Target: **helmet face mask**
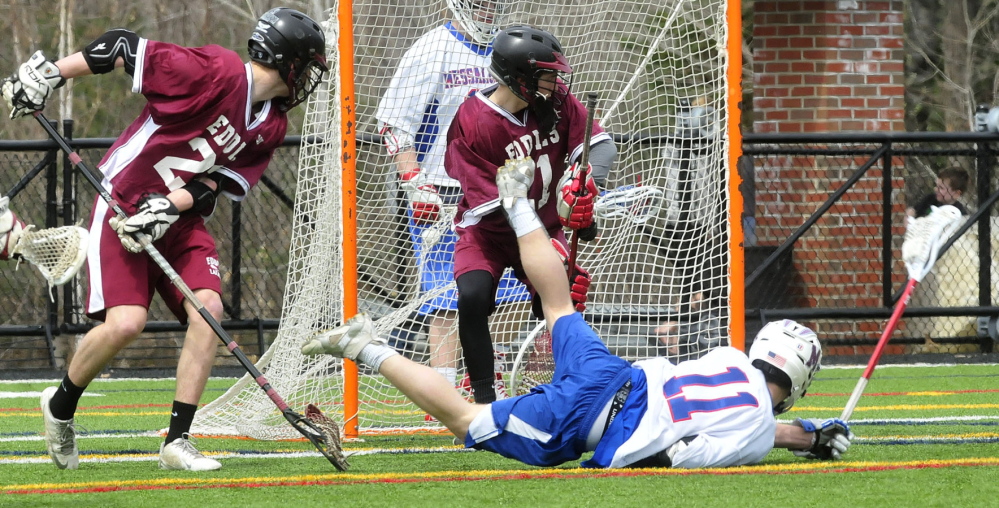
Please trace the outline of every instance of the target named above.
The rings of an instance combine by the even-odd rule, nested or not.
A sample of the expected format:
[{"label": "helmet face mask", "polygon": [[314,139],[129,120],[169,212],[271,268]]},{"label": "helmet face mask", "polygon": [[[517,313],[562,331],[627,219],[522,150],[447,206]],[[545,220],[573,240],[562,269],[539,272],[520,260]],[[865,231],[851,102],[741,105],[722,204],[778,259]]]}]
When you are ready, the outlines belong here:
[{"label": "helmet face mask", "polygon": [[248,50],[251,60],[278,71],[279,75],[288,87],[289,95],[282,105],[282,110],[287,110],[305,101],[318,85],[328,70],[325,55],[325,36],[320,26],[308,16],[296,10],[285,8],[275,8],[265,13],[259,20],[248,41]]},{"label": "helmet face mask", "polygon": [[784,413],[792,407],[796,401],[804,395],[820,368],[822,352],[820,344],[814,331],[791,320],[769,322],[757,335],[749,351],[748,357],[754,365],[766,374],[774,370],[781,371],[790,381],[789,396],[775,405],[774,410],[776,414]]},{"label": "helmet face mask", "polygon": [[565,102],[570,90],[572,69],[564,55],[561,44],[553,35],[545,31],[524,25],[508,27],[498,33],[493,43],[490,71],[495,79],[509,88],[516,97],[524,101],[538,114],[542,129],[548,131],[558,122],[558,111]]},{"label": "helmet face mask", "polygon": [[492,42],[501,25],[506,9],[508,0],[446,0],[455,21],[460,24],[462,29],[477,45],[486,46]]}]

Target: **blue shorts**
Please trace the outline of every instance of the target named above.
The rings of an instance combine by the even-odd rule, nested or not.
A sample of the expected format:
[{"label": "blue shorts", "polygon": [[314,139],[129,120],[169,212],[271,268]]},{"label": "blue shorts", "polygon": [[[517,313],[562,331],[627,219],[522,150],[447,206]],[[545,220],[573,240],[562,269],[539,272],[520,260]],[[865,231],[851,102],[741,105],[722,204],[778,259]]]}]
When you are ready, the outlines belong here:
[{"label": "blue shorts", "polygon": [[[441,310],[457,310],[457,291],[454,281],[454,251],[458,236],[451,226],[443,230],[438,241],[424,252],[424,233],[429,227],[413,223],[411,209],[407,208],[409,219],[408,228],[419,267],[420,288],[423,294],[444,286],[451,285],[437,296],[424,302],[417,312],[422,315],[431,314]],[[512,271],[507,270],[500,279],[496,294],[496,304],[530,300],[530,295],[526,287],[513,275]],[[442,186],[439,190],[441,199],[448,205],[455,204],[460,197],[460,188]]]},{"label": "blue shorts", "polygon": [[552,331],[552,347],[556,367],[552,383],[537,386],[527,394],[491,403],[491,413],[494,426],[484,432],[479,428],[469,430],[465,442],[466,447],[488,450],[531,465],[551,466],[578,459],[584,453],[587,436],[604,406],[630,378],[632,369],[629,362],[612,354],[580,314],[575,313],[558,319]]}]

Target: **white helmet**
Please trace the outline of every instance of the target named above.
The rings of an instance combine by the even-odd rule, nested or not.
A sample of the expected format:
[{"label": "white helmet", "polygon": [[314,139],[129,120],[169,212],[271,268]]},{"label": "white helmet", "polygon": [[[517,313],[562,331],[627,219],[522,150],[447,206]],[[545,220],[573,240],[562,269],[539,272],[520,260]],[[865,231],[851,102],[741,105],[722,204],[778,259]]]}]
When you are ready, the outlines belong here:
[{"label": "white helmet", "polygon": [[[778,371],[786,375],[790,382],[790,395],[774,407],[775,414],[783,413],[791,408],[798,399],[804,395],[814,377],[815,373],[819,371],[822,353],[820,344],[815,333],[810,329],[792,320],[768,322],[759,332],[750,348],[748,356],[753,365],[769,376]],[[776,377],[784,377],[778,373]]]},{"label": "white helmet", "polygon": [[461,26],[464,32],[478,44],[484,46],[490,44],[499,30],[508,0],[447,0],[448,6],[452,13],[454,18]]}]

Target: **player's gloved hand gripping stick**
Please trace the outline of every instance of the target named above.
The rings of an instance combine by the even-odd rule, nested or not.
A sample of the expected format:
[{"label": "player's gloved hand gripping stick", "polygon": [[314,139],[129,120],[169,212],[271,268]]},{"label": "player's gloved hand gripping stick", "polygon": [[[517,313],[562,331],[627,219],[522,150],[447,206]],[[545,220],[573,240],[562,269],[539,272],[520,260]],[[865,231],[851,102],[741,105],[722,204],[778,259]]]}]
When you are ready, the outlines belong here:
[{"label": "player's gloved hand gripping stick", "polygon": [[[587,112],[583,148],[579,163],[578,179],[575,187],[585,192],[587,188],[586,184],[589,177],[589,165],[590,139],[592,135],[592,127],[597,99],[597,94],[593,92],[587,93],[587,102],[586,106]],[[572,270],[576,265],[576,260],[578,252],[578,244],[581,230],[576,230],[572,236],[569,257],[567,265],[569,273],[570,284],[573,278]],[[595,199],[597,195],[591,195],[590,198]]]},{"label": "player's gloved hand gripping stick", "polygon": [[[207,310],[197,297],[163,256],[153,245],[151,237],[137,232],[134,236],[138,243],[151,257],[185,298],[197,311],[275,404],[289,423],[315,446],[337,469],[342,471],[347,469],[348,464],[342,452],[340,441],[340,430],[334,421],[322,414],[320,410],[311,404],[307,407],[305,416],[293,411],[246,356],[219,323]],[[101,197],[122,220],[127,219],[127,215],[117,202],[103,186],[68,143],[55,129],[39,110],[32,114],[51,137],[69,157],[71,162],[96,190]]]}]

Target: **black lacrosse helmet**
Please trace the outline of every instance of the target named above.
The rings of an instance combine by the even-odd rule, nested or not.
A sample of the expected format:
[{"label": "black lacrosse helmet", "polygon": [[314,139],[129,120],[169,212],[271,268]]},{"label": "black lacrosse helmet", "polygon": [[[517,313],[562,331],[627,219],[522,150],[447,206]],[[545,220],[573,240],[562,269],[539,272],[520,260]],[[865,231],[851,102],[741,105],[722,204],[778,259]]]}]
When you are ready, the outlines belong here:
[{"label": "black lacrosse helmet", "polygon": [[325,37],[322,28],[308,16],[296,10],[288,8],[275,8],[263,14],[260,18],[248,41],[248,51],[251,60],[270,68],[276,69],[289,88],[289,95],[280,109],[287,110],[303,102],[314,90],[328,70],[325,55]]},{"label": "black lacrosse helmet", "polygon": [[563,104],[569,90],[571,69],[558,40],[549,32],[526,25],[517,25],[501,30],[496,36],[493,43],[490,71],[494,78],[510,88],[517,97],[533,106],[546,99],[538,91],[538,80],[542,73],[554,71],[563,86],[556,86],[555,91],[548,100],[556,110]]}]

